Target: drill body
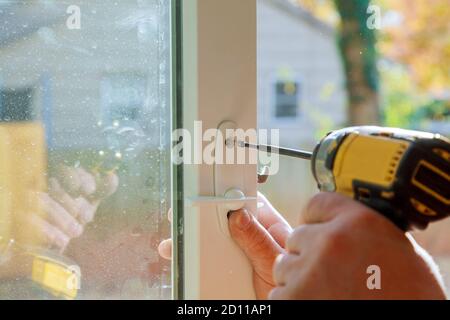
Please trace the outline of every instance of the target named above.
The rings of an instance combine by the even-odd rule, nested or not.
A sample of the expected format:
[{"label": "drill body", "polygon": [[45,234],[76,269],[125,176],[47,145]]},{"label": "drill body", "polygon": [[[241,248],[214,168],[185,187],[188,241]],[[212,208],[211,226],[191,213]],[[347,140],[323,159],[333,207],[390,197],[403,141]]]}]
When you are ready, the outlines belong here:
[{"label": "drill body", "polygon": [[311,165],[313,173],[321,191],[336,192],[349,196],[361,202],[383,214],[403,230],[409,230],[414,228],[423,229],[431,222],[442,219],[450,215],[450,141],[440,135],[400,129],[366,126],[364,127],[352,127],[339,130],[330,133],[318,144],[313,153]]}]

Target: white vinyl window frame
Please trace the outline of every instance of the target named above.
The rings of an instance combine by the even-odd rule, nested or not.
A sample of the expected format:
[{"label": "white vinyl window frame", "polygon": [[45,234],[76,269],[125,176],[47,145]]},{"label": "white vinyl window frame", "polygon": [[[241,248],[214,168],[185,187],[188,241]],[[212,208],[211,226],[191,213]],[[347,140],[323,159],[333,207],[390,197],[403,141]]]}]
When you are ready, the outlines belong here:
[{"label": "white vinyl window frame", "polygon": [[[233,121],[241,130],[253,129],[257,127],[256,87],[256,51],[256,0],[182,0],[182,6],[182,95],[182,115],[178,113],[178,120],[182,120],[182,127],[194,133],[194,121],[198,120],[202,121],[203,130],[217,127],[225,121]],[[252,270],[246,257],[223,228],[228,228],[226,213],[213,206],[199,204],[195,207],[189,204],[189,200],[201,196],[223,196],[223,191],[232,188],[238,188],[248,197],[253,198],[244,205],[253,212],[256,210],[256,165],[252,164],[223,165],[220,170],[223,174],[218,178],[213,165],[202,164],[198,165],[183,165],[182,169],[174,170],[174,186],[181,183],[183,187],[183,199],[174,199],[174,249],[173,270],[174,298],[189,299],[255,299],[252,281]],[[174,89],[174,101],[181,102]]]}]

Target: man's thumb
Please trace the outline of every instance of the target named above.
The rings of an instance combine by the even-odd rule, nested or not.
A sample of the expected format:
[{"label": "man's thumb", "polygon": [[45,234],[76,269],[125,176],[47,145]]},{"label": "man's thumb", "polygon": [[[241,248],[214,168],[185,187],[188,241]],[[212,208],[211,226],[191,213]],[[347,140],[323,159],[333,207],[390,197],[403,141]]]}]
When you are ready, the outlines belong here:
[{"label": "man's thumb", "polygon": [[262,279],[270,284],[273,284],[272,271],[273,265],[276,257],[284,251],[263,226],[245,209],[240,210],[229,213],[229,227],[231,236],[248,257],[255,271]]}]

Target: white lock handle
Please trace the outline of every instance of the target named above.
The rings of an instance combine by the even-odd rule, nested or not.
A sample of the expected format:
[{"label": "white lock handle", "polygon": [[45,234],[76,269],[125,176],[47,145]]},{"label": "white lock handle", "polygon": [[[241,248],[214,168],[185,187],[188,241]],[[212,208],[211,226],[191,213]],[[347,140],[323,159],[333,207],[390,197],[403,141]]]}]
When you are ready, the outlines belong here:
[{"label": "white lock handle", "polygon": [[246,197],[244,193],[240,189],[232,188],[225,192],[224,197],[212,196],[201,196],[187,199],[187,205],[192,207],[196,207],[208,205],[215,206],[220,205],[225,206],[227,210],[232,211],[238,210],[244,207],[246,203],[251,201],[255,201],[258,199],[255,197]]}]

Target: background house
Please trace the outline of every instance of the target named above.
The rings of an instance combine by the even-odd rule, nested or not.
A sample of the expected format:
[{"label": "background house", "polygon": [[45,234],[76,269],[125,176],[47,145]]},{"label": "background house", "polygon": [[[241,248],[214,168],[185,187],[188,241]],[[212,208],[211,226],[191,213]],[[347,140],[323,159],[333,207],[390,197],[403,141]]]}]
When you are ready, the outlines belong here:
[{"label": "background house", "polygon": [[[346,122],[346,102],[345,77],[339,52],[336,43],[335,31],[332,27],[317,19],[301,7],[288,0],[259,0],[258,5],[258,125],[260,129],[280,129],[280,145],[295,148],[312,149],[320,138],[329,131],[344,126]],[[287,215],[292,223],[297,224],[298,210],[317,189],[311,173],[309,162],[281,157],[279,172],[269,178],[269,182],[260,188],[283,214]],[[284,183],[295,179],[297,188],[285,188]]]}]

